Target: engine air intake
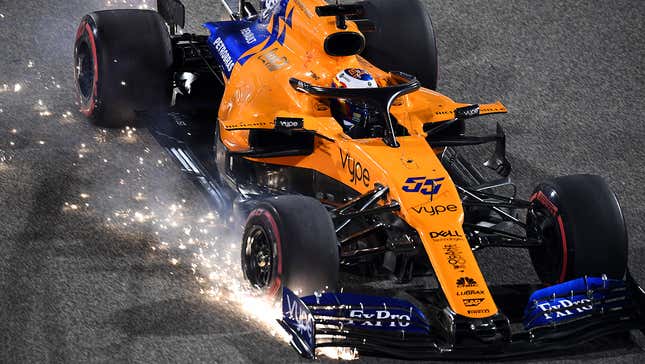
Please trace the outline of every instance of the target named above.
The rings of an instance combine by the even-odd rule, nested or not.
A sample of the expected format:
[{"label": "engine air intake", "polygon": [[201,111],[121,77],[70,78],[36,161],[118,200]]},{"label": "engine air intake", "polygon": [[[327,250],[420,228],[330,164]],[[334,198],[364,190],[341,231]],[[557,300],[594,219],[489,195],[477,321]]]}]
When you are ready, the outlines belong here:
[{"label": "engine air intake", "polygon": [[332,56],[350,56],[360,54],[365,47],[365,39],[362,34],[355,32],[338,32],[330,35],[325,39],[324,48],[326,53]]}]

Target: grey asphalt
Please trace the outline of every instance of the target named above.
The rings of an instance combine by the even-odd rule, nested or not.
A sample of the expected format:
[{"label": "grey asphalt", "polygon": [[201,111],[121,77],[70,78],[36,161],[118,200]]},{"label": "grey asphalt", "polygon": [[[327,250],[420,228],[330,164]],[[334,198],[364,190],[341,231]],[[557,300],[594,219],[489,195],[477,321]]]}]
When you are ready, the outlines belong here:
[{"label": "grey asphalt", "polygon": [[[0,287],[0,363],[65,362],[179,362],[239,363],[299,362],[293,350],[244,309],[236,292],[239,280],[235,240],[221,235],[227,222],[208,216],[209,210],[202,197],[145,130],[99,130],[84,122],[74,105],[71,57],[74,31],[82,15],[95,9],[114,8],[108,1],[0,1]],[[509,156],[515,167],[513,177],[524,197],[543,177],[577,173],[596,173],[606,178],[623,205],[630,236],[630,268],[639,281],[645,282],[645,198],[643,194],[645,163],[645,91],[645,1],[558,1],[444,0],[428,2],[436,27],[440,57],[440,91],[456,99],[469,102],[504,101],[511,113],[497,118],[507,131]],[[477,254],[487,280],[498,284],[537,280],[525,252],[494,248]],[[643,350],[639,345],[602,352],[578,352],[562,358],[560,362],[644,362]],[[215,1],[186,0],[189,25],[222,17]],[[494,130],[493,118],[473,121],[472,131]],[[144,4],[143,0],[114,1],[121,6]]]}]

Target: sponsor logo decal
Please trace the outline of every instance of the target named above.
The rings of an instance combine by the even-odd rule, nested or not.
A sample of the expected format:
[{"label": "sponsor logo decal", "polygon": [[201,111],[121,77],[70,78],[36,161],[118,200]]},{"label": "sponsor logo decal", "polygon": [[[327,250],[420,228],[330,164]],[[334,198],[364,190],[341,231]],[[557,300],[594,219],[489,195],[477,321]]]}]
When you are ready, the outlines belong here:
[{"label": "sponsor logo decal", "polygon": [[276,71],[284,68],[289,64],[287,56],[280,56],[277,54],[278,48],[275,48],[258,57],[269,71]]},{"label": "sponsor logo decal", "polygon": [[249,44],[249,45],[257,42],[257,39],[249,27],[241,29],[241,33],[243,36],[247,44]]},{"label": "sponsor logo decal", "polygon": [[229,74],[233,68],[235,63],[232,58],[229,52],[221,38],[222,37],[217,37],[213,43],[222,60],[222,62]]},{"label": "sponsor logo decal", "polygon": [[434,240],[460,240],[457,238],[462,238],[463,236],[459,234],[460,233],[456,230],[447,230],[449,231],[439,230],[441,231],[436,231],[430,232],[430,238]]},{"label": "sponsor logo decal", "polygon": [[447,205],[436,205],[430,206],[426,205],[414,207],[411,209],[418,214],[426,214],[431,216],[438,215],[445,212],[454,212],[458,211],[458,207],[453,204]]},{"label": "sponsor logo decal", "polygon": [[480,109],[479,105],[471,105],[464,107],[455,109],[455,117],[460,119],[471,118],[479,115],[480,113]]},{"label": "sponsor logo decal", "polygon": [[557,300],[557,304],[554,302],[545,302],[537,305],[543,313],[545,319],[549,320],[561,318],[585,312],[586,311],[591,311],[593,308],[592,299],[584,298],[579,300],[559,299]]},{"label": "sponsor logo decal", "polygon": [[[464,276],[457,279],[456,284],[457,288],[474,288],[478,287],[477,281],[469,277]],[[460,291],[455,294],[458,296],[464,296],[483,295],[485,291],[476,289],[465,289],[467,290]],[[464,299],[464,304],[469,308],[469,303],[473,303],[473,299],[468,299]],[[466,301],[468,300],[468,304]],[[479,302],[478,304],[482,301]]]},{"label": "sponsor logo decal", "polygon": [[474,310],[467,310],[467,313],[470,314],[485,314],[490,313],[490,310],[488,309],[478,309]]},{"label": "sponsor logo decal", "polygon": [[476,287],[478,286],[476,280],[473,279],[469,277],[461,277],[457,279],[456,284],[457,287],[462,288]]},{"label": "sponsor logo decal", "polygon": [[277,117],[275,120],[275,124],[276,128],[281,129],[299,129],[303,128],[304,124],[304,119],[300,118]]},{"label": "sponsor logo decal", "polygon": [[421,193],[425,195],[433,196],[439,193],[441,186],[441,182],[445,180],[445,177],[436,178],[418,177],[411,177],[407,178],[403,187],[403,191],[411,193]]},{"label": "sponsor logo decal", "polygon": [[[283,45],[286,39],[287,29],[291,29],[293,24],[293,14],[296,7],[292,7],[290,12],[287,15],[287,6],[290,0],[271,0],[265,4],[265,8],[262,13],[261,19],[263,23],[271,18],[273,26],[267,29],[270,33],[267,43],[263,47],[261,52],[277,43]],[[243,65],[252,57],[258,54],[258,52],[252,52],[250,51],[246,53],[237,61]]]},{"label": "sponsor logo decal", "polygon": [[286,308],[286,312],[284,312],[285,318],[295,324],[295,330],[309,341],[313,341],[314,327],[315,324],[313,316],[307,309],[305,305],[296,298],[291,298],[288,294],[286,297]]},{"label": "sponsor logo decal", "polygon": [[360,162],[353,158],[351,156],[347,151],[347,153],[343,153],[342,149],[339,148],[340,155],[342,166],[350,175],[350,182],[356,184],[361,181],[365,187],[369,187],[370,183],[370,173],[368,169],[363,167]]},{"label": "sponsor logo decal", "polygon": [[473,307],[477,306],[486,299],[482,298],[473,298],[471,299],[462,299],[463,302],[466,307]]},{"label": "sponsor logo decal", "polygon": [[601,313],[622,310],[631,306],[633,302],[626,282],[621,279],[609,279],[605,277],[590,277],[586,276],[537,290],[529,298],[524,313],[523,322],[526,329],[530,329],[558,323],[570,322],[580,319],[585,319],[593,313]]},{"label": "sponsor logo decal", "polygon": [[449,264],[456,270],[463,272],[465,268],[465,259],[464,259],[461,251],[457,245],[453,244],[447,244],[443,246],[444,254],[446,257]]},{"label": "sponsor logo decal", "polygon": [[[409,326],[411,321],[410,316],[406,314],[393,314],[386,310],[377,310],[372,313],[367,313],[361,310],[351,310],[349,314],[350,318],[360,318],[366,320],[356,323],[350,321],[347,323],[360,326],[386,327],[395,328],[404,328]],[[382,322],[382,320],[387,320],[387,322]]]},{"label": "sponsor logo decal", "polygon": [[466,291],[457,292],[456,296],[465,296],[480,295],[484,294],[484,291],[480,290],[464,290]]}]

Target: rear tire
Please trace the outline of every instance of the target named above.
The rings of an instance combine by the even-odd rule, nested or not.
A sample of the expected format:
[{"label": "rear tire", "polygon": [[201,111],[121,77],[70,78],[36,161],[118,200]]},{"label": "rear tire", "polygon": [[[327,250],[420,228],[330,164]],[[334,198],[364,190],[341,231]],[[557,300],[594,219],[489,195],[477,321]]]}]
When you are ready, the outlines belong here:
[{"label": "rear tire", "polygon": [[287,287],[301,296],[311,295],[315,292],[336,292],[338,288],[339,264],[339,254],[335,230],[329,214],[319,201],[312,198],[301,196],[278,196],[262,202],[250,212],[246,225],[242,242],[242,269],[247,280],[254,286],[265,292],[267,296],[276,297],[282,287]]},{"label": "rear tire", "polygon": [[627,233],[622,212],[615,195],[601,177],[592,175],[573,175],[553,179],[539,185],[531,198],[531,207],[527,216],[528,235],[534,237],[542,237],[544,245],[530,249],[530,255],[537,274],[544,283],[553,284],[585,276],[600,276],[605,273],[609,278],[622,279],[627,269]]},{"label": "rear tire", "polygon": [[134,123],[137,111],[158,111],[167,107],[170,103],[172,88],[172,79],[171,68],[173,61],[171,41],[166,24],[157,12],[144,10],[107,10],[88,14],[82,20],[76,35],[74,55],[75,63],[75,78],[81,112],[100,126],[111,127],[121,127]]},{"label": "rear tire", "polygon": [[374,32],[365,32],[366,46],[362,56],[379,68],[389,71],[403,71],[416,77],[424,87],[435,90],[437,86],[438,70],[438,61],[435,35],[429,11],[421,0],[369,0],[361,3],[365,9],[364,17],[373,22],[378,30]]}]

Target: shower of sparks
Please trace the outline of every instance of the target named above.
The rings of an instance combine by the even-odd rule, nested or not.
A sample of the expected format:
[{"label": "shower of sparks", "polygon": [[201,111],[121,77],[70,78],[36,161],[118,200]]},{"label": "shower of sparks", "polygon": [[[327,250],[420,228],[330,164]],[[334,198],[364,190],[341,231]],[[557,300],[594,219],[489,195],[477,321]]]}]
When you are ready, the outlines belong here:
[{"label": "shower of sparks", "polygon": [[52,112],[48,109],[47,105],[42,101],[44,100],[39,99],[34,107],[35,110],[38,111],[39,115],[43,117],[50,116],[52,115]]},{"label": "shower of sparks", "polygon": [[[113,207],[110,213],[100,212],[108,228],[136,232],[149,232],[152,240],[150,250],[165,259],[170,269],[169,274],[173,276],[186,269],[193,274],[201,294],[214,304],[220,304],[236,311],[241,319],[254,323],[279,341],[290,343],[291,338],[277,322],[281,315],[280,305],[268,300],[247,284],[241,272],[239,257],[239,235],[230,232],[233,226],[228,219],[222,219],[218,213],[213,211],[194,211],[186,199],[171,200],[167,195],[145,185],[147,175],[156,169],[168,169],[168,159],[154,155],[150,149],[145,147],[139,155],[134,155],[133,159],[111,183],[111,187],[118,191],[119,197],[98,191],[80,192],[63,204],[63,211],[70,214],[88,214],[105,205]],[[115,132],[98,131],[101,138],[92,141],[82,141],[77,144],[77,151],[85,157],[77,163],[109,163],[107,158],[89,153],[110,138]],[[131,144],[130,139],[137,139],[137,129],[127,127],[116,133],[121,136],[114,142]]]},{"label": "shower of sparks", "polygon": [[[282,316],[280,306],[262,296],[245,281],[240,266],[240,233],[234,232],[236,224],[213,211],[196,211],[187,200],[173,197],[175,193],[165,193],[146,184],[154,170],[172,168],[172,160],[143,145],[128,164],[116,157],[102,153],[106,143],[128,144],[127,148],[137,148],[141,139],[136,128],[126,127],[117,131],[97,128],[93,136],[79,140],[70,146],[70,153],[74,158],[71,165],[77,168],[85,164],[93,167],[115,169],[113,180],[101,181],[100,190],[83,190],[70,193],[60,207],[64,213],[73,216],[100,216],[108,229],[148,235],[151,253],[167,262],[169,274],[175,275],[184,270],[192,273],[202,295],[215,304],[234,310],[241,319],[252,322],[280,341],[288,342],[292,339],[276,321]],[[25,71],[29,74],[38,74],[38,78],[22,78],[18,80],[7,80],[0,84],[1,97],[22,97],[37,89],[55,92],[61,88],[59,81],[51,76],[43,76],[41,82],[40,65],[32,60],[27,60]],[[79,114],[70,110],[72,105],[58,106],[49,104],[57,98],[41,95],[42,99],[30,98],[34,104],[30,111],[35,115],[43,117],[43,122],[66,125],[82,120]],[[31,145],[46,145],[43,134],[28,140],[28,135],[19,124],[5,126],[4,132],[8,139],[13,139],[21,146],[25,140]],[[155,0],[113,0],[105,2],[108,7],[129,7],[145,9],[154,9]],[[16,142],[7,139],[0,150],[0,171],[11,168]],[[123,86],[129,86],[124,80]]]},{"label": "shower of sparks", "polygon": [[[172,164],[168,158],[156,155],[145,147],[143,153],[128,164],[130,168],[105,187],[104,191],[74,192],[61,207],[66,214],[75,215],[90,214],[103,217],[108,228],[140,233],[151,232],[150,250],[167,261],[169,275],[185,269],[192,273],[202,295],[212,302],[237,311],[243,319],[254,323],[278,340],[287,343],[292,339],[277,322],[282,316],[280,305],[262,296],[245,281],[240,266],[240,233],[226,233],[234,225],[232,220],[226,220],[214,211],[193,211],[186,200],[173,201],[169,196],[142,185],[150,169],[168,168]],[[100,145],[113,142],[137,145],[139,139],[136,128],[127,127],[117,132],[97,129],[94,138],[72,146],[79,158],[71,165],[79,167],[83,162],[101,168],[117,162],[100,155]],[[32,90],[43,89],[54,92],[62,87],[54,77],[44,77],[42,84],[31,79],[7,80],[0,87],[0,95],[16,93],[15,97],[23,97]],[[54,106],[48,106],[46,101],[39,98],[31,111],[42,117],[56,117],[42,119],[66,125],[77,122],[75,114],[66,107],[59,109]],[[108,0],[105,4],[109,7],[129,7],[143,9],[155,9],[153,0]],[[318,355],[344,360],[357,358],[356,351],[348,349],[325,348],[317,351]],[[0,149],[0,172],[10,168],[14,154],[8,146],[8,151]],[[26,72],[38,72],[39,66],[32,60],[27,60]],[[5,131],[20,139],[19,130],[10,126]],[[104,193],[111,187],[120,191],[124,197]],[[36,139],[31,142],[44,146],[46,141]],[[7,145],[15,148],[15,141],[8,141]],[[108,215],[101,208],[110,206]],[[121,81],[122,86],[127,87],[127,82]]]},{"label": "shower of sparks", "polygon": [[133,127],[126,127],[123,129],[121,129],[121,134],[123,141],[127,142],[128,143],[134,143],[138,140],[137,135],[137,129]]},{"label": "shower of sparks", "polygon": [[80,146],[81,147],[77,150],[79,159],[85,158],[88,153],[90,153],[90,150],[85,143],[81,143]]},{"label": "shower of sparks", "polygon": [[349,361],[351,360],[355,360],[359,358],[357,350],[352,348],[342,347],[323,347],[319,348],[316,348],[316,356],[324,356],[332,359]]},{"label": "shower of sparks", "polygon": [[74,123],[78,121],[74,116],[71,111],[66,111],[60,114],[60,118],[57,120],[62,124],[69,124]]},{"label": "shower of sparks", "polygon": [[63,211],[75,211],[79,209],[79,205],[73,203],[65,202],[63,207]]},{"label": "shower of sparks", "polygon": [[99,129],[95,135],[93,139],[99,144],[103,144],[107,143],[108,139],[108,135],[107,130],[103,129]]}]

